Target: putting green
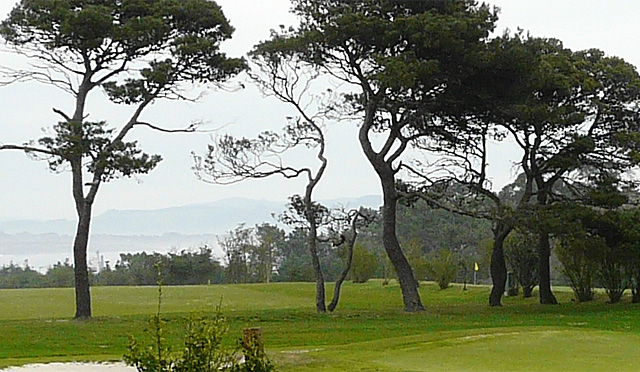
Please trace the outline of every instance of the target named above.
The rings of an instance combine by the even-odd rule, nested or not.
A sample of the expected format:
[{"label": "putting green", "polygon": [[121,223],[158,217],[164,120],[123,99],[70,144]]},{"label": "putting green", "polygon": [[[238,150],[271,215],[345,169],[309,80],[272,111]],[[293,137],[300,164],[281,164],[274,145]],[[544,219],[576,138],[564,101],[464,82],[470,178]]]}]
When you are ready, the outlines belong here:
[{"label": "putting green", "polygon": [[500,371],[638,371],[640,367],[637,351],[640,347],[640,336],[631,333],[575,329],[539,328],[506,328],[451,332],[441,332],[416,336],[395,338],[313,350],[289,350],[281,353],[283,371],[404,371],[442,371],[453,372],[472,371],[477,372]]}]

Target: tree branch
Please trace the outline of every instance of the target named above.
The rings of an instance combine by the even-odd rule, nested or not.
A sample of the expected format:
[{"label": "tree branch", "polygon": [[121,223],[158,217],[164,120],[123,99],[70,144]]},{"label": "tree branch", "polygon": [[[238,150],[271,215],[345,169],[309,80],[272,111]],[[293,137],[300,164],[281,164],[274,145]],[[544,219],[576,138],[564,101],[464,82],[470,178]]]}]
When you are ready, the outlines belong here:
[{"label": "tree branch", "polygon": [[70,117],[62,111],[56,108],[52,108],[53,112],[61,116],[65,119],[66,122],[70,122],[72,121],[71,117]]},{"label": "tree branch", "polygon": [[198,127],[201,123],[194,123],[196,122],[189,124],[186,128],[176,129],[169,129],[156,126],[150,123],[137,121],[139,122],[134,122],[134,126],[137,125],[141,125],[146,126],[154,130],[166,133],[191,133],[196,132]]},{"label": "tree branch", "polygon": [[32,146],[16,145],[0,145],[0,150],[16,150],[23,151],[26,153],[34,152],[37,153],[45,154],[51,156],[56,156],[57,154],[51,151],[39,148],[31,147]]}]

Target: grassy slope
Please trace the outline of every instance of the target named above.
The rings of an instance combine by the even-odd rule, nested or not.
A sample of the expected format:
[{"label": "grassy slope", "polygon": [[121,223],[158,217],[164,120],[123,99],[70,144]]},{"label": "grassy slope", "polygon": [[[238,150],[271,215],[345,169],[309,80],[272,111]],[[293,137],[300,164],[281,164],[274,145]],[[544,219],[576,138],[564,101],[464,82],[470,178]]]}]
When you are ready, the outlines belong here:
[{"label": "grassy slope", "polygon": [[[476,287],[464,292],[457,286],[441,292],[431,285],[421,285],[421,293],[428,311],[418,314],[402,313],[399,288],[394,285],[383,287],[376,281],[362,285],[346,284],[342,301],[335,314],[317,315],[313,308],[313,283],[289,283],[223,286],[165,287],[163,301],[170,341],[177,345],[188,312],[209,312],[222,300],[223,311],[231,326],[229,344],[247,326],[262,326],[267,348],[272,351],[280,370],[319,371],[377,370],[382,371],[501,371],[610,370],[613,362],[618,370],[637,371],[633,355],[640,346],[640,307],[628,303],[605,305],[603,297],[590,304],[573,303],[569,292],[557,292],[561,306],[540,306],[535,299],[507,298],[503,308],[489,308],[486,304],[489,288]],[[112,360],[121,358],[129,334],[141,335],[157,305],[156,289],[151,287],[119,288],[99,288],[92,289],[95,319],[86,323],[68,320],[73,311],[73,289],[0,291],[0,367],[37,361],[78,360]],[[543,363],[539,357],[548,354]]]}]

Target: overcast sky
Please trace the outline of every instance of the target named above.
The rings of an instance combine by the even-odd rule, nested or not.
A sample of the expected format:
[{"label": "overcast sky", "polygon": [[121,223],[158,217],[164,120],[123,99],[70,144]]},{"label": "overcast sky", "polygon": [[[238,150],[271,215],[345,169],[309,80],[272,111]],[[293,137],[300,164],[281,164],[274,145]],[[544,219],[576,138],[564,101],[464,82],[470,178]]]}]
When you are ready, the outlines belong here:
[{"label": "overcast sky", "polygon": [[[210,139],[208,134],[189,134],[171,135],[154,133],[139,127],[129,139],[137,139],[145,152],[162,154],[165,160],[151,174],[131,180],[118,180],[102,186],[95,204],[94,214],[110,209],[152,209],[213,201],[229,197],[244,197],[282,201],[289,195],[303,192],[304,180],[286,180],[279,178],[249,182],[228,186],[214,186],[198,181],[191,170],[191,151],[204,152]],[[640,3],[636,0],[600,1],[594,0],[501,0],[489,2],[501,8],[498,30],[523,28],[535,36],[556,37],[573,50],[595,47],[640,66]],[[284,118],[293,113],[290,108],[272,99],[263,99],[258,90],[245,82],[247,88],[239,92],[211,92],[197,103],[158,101],[143,116],[144,120],[168,127],[180,127],[198,119],[207,122],[210,129],[224,127],[223,132],[249,136],[265,129],[278,129],[284,124]],[[0,220],[75,218],[70,187],[70,173],[52,174],[45,163],[31,160],[20,152],[0,152]],[[49,127],[60,119],[52,112],[52,106],[71,112],[73,99],[52,88],[31,83],[0,87],[0,142],[19,144],[42,136],[41,128]],[[372,170],[361,153],[355,137],[356,126],[341,122],[328,128],[328,155],[330,162],[328,173],[316,193],[320,199],[380,194],[380,189]],[[270,29],[292,24],[296,20],[288,12],[288,0],[217,0],[236,29],[233,39],[225,44],[224,49],[232,56],[243,56],[255,43],[268,37]],[[92,120],[105,120],[118,128],[132,108],[115,108],[107,102],[101,92],[94,92],[87,110]],[[500,187],[513,178],[514,171],[505,153],[496,153],[491,161],[495,186]],[[15,2],[8,0],[0,0],[0,15],[5,16]],[[14,63],[13,57],[0,54],[0,65]]]}]

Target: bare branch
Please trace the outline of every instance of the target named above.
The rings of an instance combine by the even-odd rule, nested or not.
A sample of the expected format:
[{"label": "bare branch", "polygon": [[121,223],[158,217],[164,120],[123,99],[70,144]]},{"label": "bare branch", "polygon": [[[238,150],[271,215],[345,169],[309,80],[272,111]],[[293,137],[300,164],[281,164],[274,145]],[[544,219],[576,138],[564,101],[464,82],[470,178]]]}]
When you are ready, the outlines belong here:
[{"label": "bare branch", "polygon": [[51,156],[55,156],[58,155],[49,150],[34,147],[30,146],[20,145],[0,145],[0,150],[14,150],[23,151],[26,153],[38,153],[47,155]]},{"label": "bare branch", "polygon": [[154,130],[166,133],[191,133],[196,132],[198,127],[200,123],[192,122],[194,123],[189,124],[186,128],[176,129],[170,129],[159,127],[147,122],[141,122],[139,121],[134,123],[134,125],[139,125],[146,126]]},{"label": "bare branch", "polygon": [[72,121],[71,117],[70,117],[62,111],[56,108],[52,108],[53,112],[61,116],[65,119],[66,122],[70,122]]}]

